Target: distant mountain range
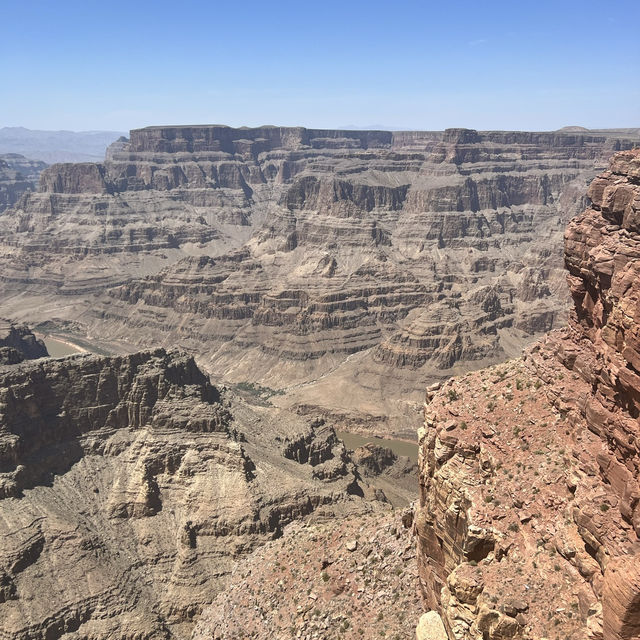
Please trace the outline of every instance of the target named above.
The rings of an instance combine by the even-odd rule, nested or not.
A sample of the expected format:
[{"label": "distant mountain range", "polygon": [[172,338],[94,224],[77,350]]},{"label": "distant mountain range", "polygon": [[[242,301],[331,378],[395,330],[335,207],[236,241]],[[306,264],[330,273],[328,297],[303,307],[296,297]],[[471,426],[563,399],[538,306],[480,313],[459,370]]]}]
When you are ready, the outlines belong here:
[{"label": "distant mountain range", "polygon": [[65,162],[100,161],[104,159],[105,151],[108,145],[127,133],[112,131],[88,131],[78,132],[61,130],[61,131],[32,130],[21,127],[2,127],[0,131],[0,154],[11,153],[18,153],[34,160],[40,160],[48,163]]}]

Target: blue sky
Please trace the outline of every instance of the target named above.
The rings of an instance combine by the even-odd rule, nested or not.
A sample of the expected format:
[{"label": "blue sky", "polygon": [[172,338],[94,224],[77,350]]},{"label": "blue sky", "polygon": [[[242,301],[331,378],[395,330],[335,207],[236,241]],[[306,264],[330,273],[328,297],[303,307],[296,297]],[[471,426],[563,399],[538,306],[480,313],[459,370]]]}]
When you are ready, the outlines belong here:
[{"label": "blue sky", "polygon": [[439,130],[448,127],[548,130],[567,125],[598,127],[640,126],[640,0],[456,1],[279,1],[196,2],[192,0],[68,1],[0,0],[0,125],[48,129],[127,129],[154,124],[224,123],[232,126],[269,124],[323,127],[384,125],[399,128]]}]

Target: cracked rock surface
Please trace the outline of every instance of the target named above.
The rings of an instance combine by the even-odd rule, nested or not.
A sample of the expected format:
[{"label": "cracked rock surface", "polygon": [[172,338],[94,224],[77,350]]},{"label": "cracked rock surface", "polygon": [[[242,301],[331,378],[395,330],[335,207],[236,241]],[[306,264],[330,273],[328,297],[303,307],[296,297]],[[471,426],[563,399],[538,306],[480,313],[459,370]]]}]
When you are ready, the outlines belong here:
[{"label": "cracked rock surface", "polygon": [[421,607],[418,591],[415,548],[398,512],[380,507],[373,512],[337,521],[309,521],[305,524],[295,523],[286,528],[283,537],[260,548],[235,568],[228,588],[204,612],[193,633],[192,640],[236,640],[255,638],[317,640],[373,638],[411,638]]}]

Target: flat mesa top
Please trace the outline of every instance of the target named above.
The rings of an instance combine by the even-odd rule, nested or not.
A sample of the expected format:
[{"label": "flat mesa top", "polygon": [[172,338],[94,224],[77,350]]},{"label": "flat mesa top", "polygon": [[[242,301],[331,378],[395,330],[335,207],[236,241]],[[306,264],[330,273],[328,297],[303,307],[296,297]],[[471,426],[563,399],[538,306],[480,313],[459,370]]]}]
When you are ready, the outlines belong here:
[{"label": "flat mesa top", "polygon": [[[194,125],[155,125],[131,130],[131,133],[165,131],[226,131],[231,133],[240,131],[245,132],[289,132],[299,134],[306,132],[312,132],[315,134],[320,134],[325,131],[328,134],[344,133],[344,137],[353,137],[364,134],[382,134],[389,135],[403,133],[399,131],[369,129],[323,129],[309,128],[301,126],[286,126],[266,125],[254,127],[232,127],[227,125],[217,124],[196,124]],[[410,133],[438,133],[436,132],[423,132],[411,131]]]},{"label": "flat mesa top", "polygon": [[449,132],[474,132],[482,134],[501,133],[532,133],[566,135],[584,134],[588,135],[625,136],[640,137],[640,128],[609,128],[589,129],[582,127],[565,127],[555,130],[538,131],[524,130],[480,130],[464,127],[453,127],[442,130],[412,129],[364,129],[320,128],[300,126],[284,126],[268,124],[252,127],[247,126],[233,127],[228,125],[211,123],[213,124],[182,124],[152,125],[131,130],[132,132],[166,130],[191,130],[224,129],[232,131],[254,131],[265,130],[331,132],[342,132],[348,135],[355,135],[363,133],[422,134],[429,134]]}]

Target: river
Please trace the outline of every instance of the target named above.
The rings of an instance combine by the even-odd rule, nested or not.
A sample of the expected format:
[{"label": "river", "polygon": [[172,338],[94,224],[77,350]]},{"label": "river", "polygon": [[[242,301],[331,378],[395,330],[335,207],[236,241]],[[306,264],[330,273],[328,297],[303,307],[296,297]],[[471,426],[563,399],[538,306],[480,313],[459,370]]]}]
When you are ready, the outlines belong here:
[{"label": "river", "polygon": [[76,354],[87,353],[86,350],[67,341],[61,340],[50,336],[42,337],[50,356],[56,358]]},{"label": "river", "polygon": [[364,436],[342,431],[336,431],[338,437],[343,440],[347,449],[353,450],[368,443],[373,443],[391,449],[395,454],[409,457],[412,461],[417,462],[418,458],[418,446],[417,442],[410,442],[402,440],[388,439],[379,438],[371,436]]},{"label": "river", "polygon": [[[360,435],[343,431],[337,431],[337,435],[344,442],[347,449],[353,450],[368,443],[373,443],[391,449],[395,454],[409,457],[412,461],[417,462],[418,458],[418,448],[417,443],[401,440],[377,438],[378,437]],[[42,338],[51,357],[55,358],[88,352],[89,351],[68,341],[48,336]]]}]

